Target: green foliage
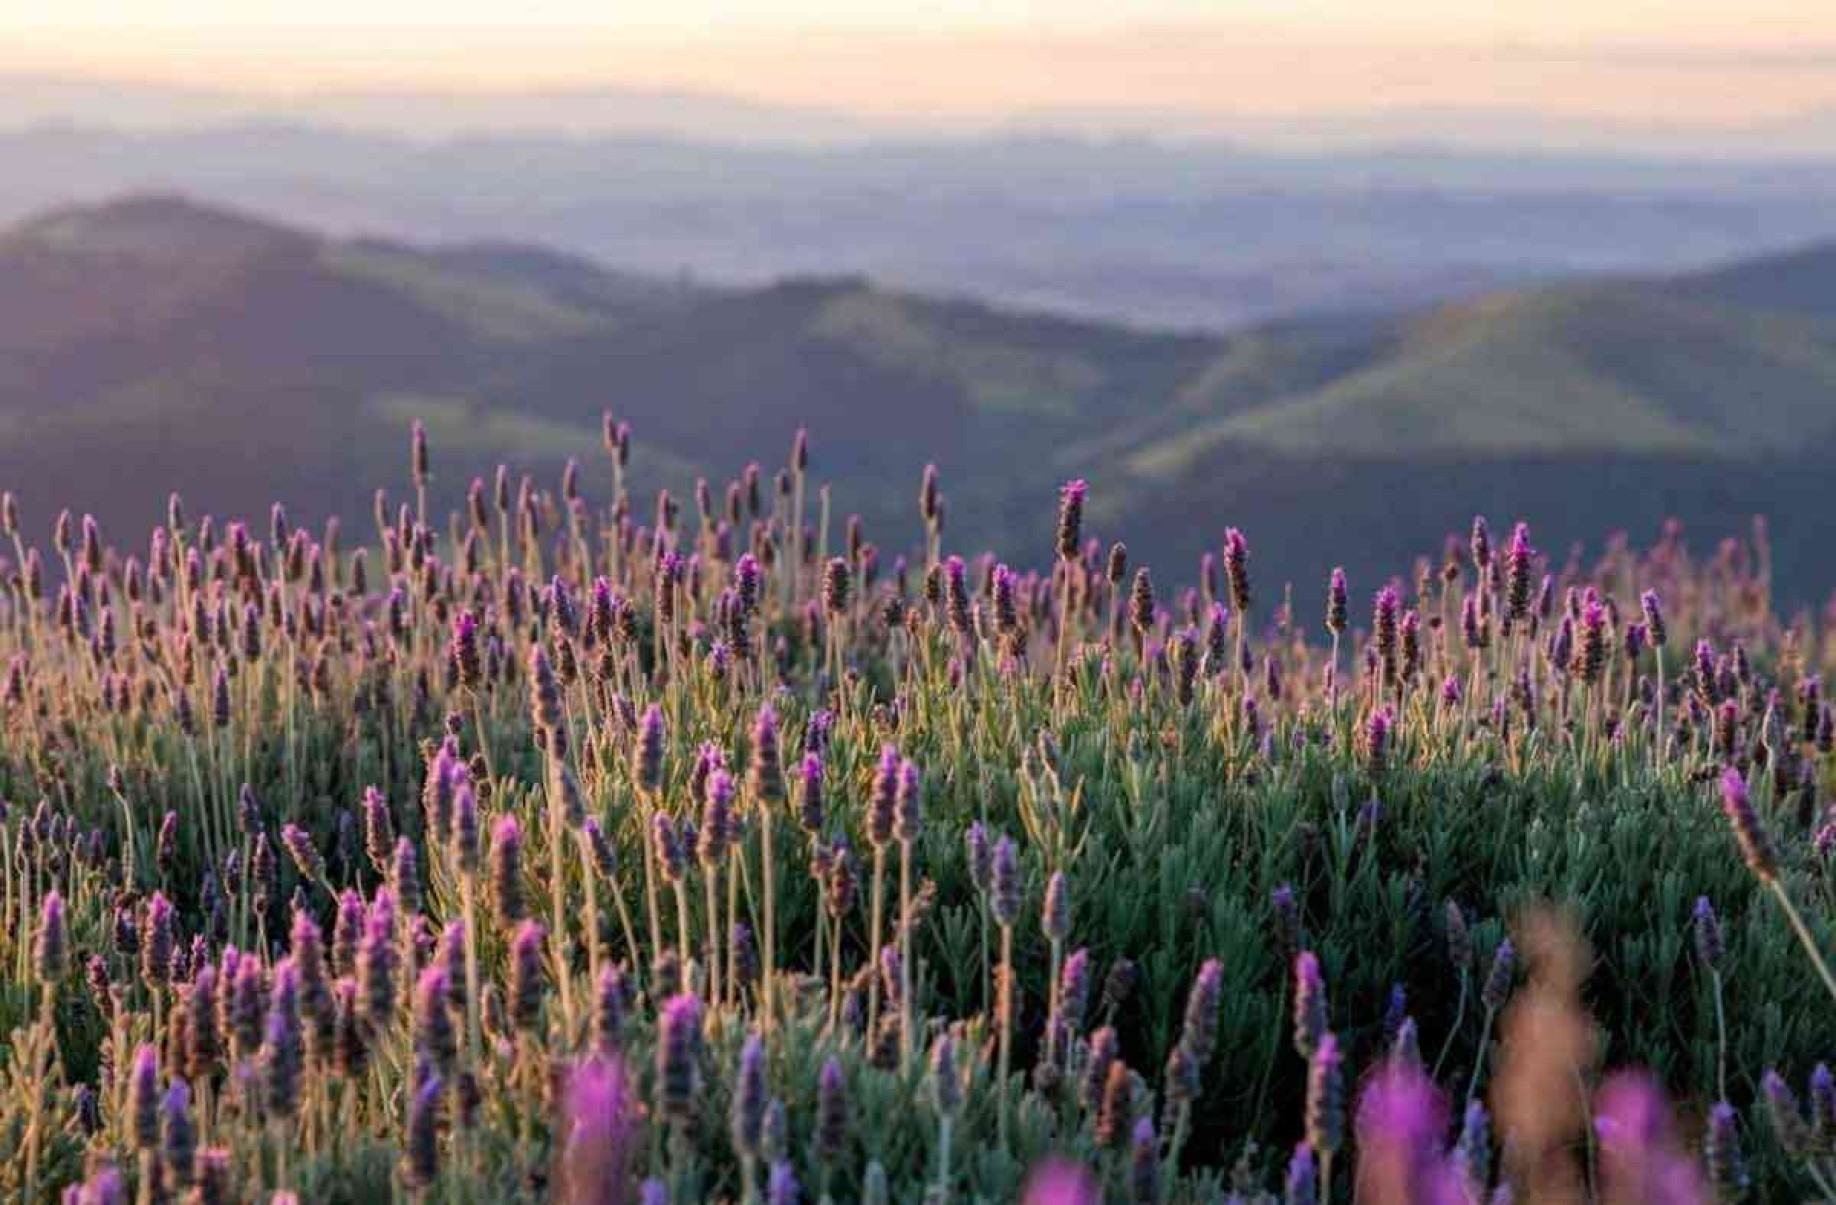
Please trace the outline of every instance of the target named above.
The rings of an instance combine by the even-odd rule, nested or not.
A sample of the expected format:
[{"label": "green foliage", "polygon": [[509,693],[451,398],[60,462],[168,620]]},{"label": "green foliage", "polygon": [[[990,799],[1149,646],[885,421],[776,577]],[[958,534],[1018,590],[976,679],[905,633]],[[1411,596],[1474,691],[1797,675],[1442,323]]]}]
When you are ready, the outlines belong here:
[{"label": "green foliage", "polygon": [[[1715,1098],[1750,1110],[1765,1068],[1808,1074],[1832,1006],[1768,887],[1744,866],[1713,793],[1724,764],[1745,774],[1815,948],[1830,949],[1836,892],[1819,839],[1831,757],[1807,680],[1832,654],[1815,632],[1772,614],[1762,545],[1696,566],[1677,543],[1554,572],[1551,607],[1506,620],[1505,582],[1459,561],[1415,584],[1405,652],[1355,632],[1331,650],[1306,641],[1286,606],[1231,615],[1194,596],[1130,629],[1095,553],[1013,578],[944,561],[932,595],[840,545],[800,470],[763,496],[745,561],[722,517],[682,507],[640,539],[616,458],[610,508],[536,492],[443,525],[385,512],[387,546],[366,549],[367,593],[357,593],[351,556],[279,521],[271,534],[171,520],[145,563],[80,528],[49,552],[67,571],[48,601],[16,577],[0,625],[6,685],[0,960],[1,1177],[14,1197],[42,1197],[109,1161],[132,1183],[175,1171],[167,1137],[145,1152],[135,1138],[138,1049],[151,1043],[160,1093],[185,1078],[198,1135],[244,1199],[285,1187],[313,1200],[543,1200],[591,1157],[562,1089],[589,1056],[617,1058],[630,1100],[602,1123],[678,1201],[756,1197],[771,1168],[843,1201],[877,1163],[899,1200],[1015,1201],[1030,1170],[1054,1154],[1092,1167],[1113,1197],[1128,1191],[1130,1122],[1152,1119],[1166,1203],[1271,1189],[1304,1129],[1308,1071],[1296,1049],[1294,942],[1315,955],[1352,1086],[1387,1065],[1402,1006],[1453,1104],[1513,1074],[1514,981],[1488,984],[1494,952],[1546,901],[1570,910],[1591,949],[1580,1000],[1599,1028],[1598,1055],[1563,1075],[1591,1087],[1612,1067],[1648,1066],[1674,1095],[1691,1142]],[[195,1005],[226,944],[259,971],[254,1035]],[[708,780],[710,747],[738,786],[731,846],[703,860]],[[35,945],[50,891],[62,898],[71,968],[46,982]],[[392,902],[396,834],[415,852],[427,943]],[[1668,645],[1623,651],[1645,585],[1670,599]],[[966,837],[974,825],[1016,844],[1011,879],[981,883]],[[1693,952],[1689,925],[1698,895],[1719,909],[1726,951],[1713,969]],[[874,818],[886,747],[918,770],[884,829]],[[846,1084],[847,1114],[825,1151],[818,1084],[831,1058]],[[394,962],[387,978],[366,970],[339,909],[385,918],[362,938]],[[754,1032],[764,1043],[764,1101],[738,1093],[740,1049]],[[1792,1159],[1753,1143],[1756,1184],[1803,1188]],[[1601,667],[1563,652],[1592,614],[1610,628]],[[1192,681],[1183,684],[1165,643],[1204,616]],[[1062,1009],[1060,969],[1075,950],[1088,971],[1082,1015]],[[819,565],[841,552],[856,589],[826,610]],[[768,707],[779,726],[779,767],[761,767],[756,723]],[[1698,633],[1725,651],[1706,678],[1681,663]],[[1067,884],[1064,943],[1042,912],[1054,874]],[[1471,924],[1469,965],[1452,961],[1449,902]],[[807,814],[802,753],[819,757],[823,809]],[[940,1091],[929,1053],[948,1040],[961,1076]],[[608,1012],[598,975],[617,965],[632,989]],[[299,916],[318,924],[327,982],[317,980]],[[783,537],[809,518],[816,543],[802,566]],[[508,817],[523,837],[516,861],[490,847]],[[448,976],[428,1005],[407,967]],[[287,1032],[303,1016],[302,1064],[291,1081]],[[1108,1028],[1121,1071],[1092,1073]],[[679,992],[700,997],[699,1023],[682,1029]],[[386,1015],[351,1012],[386,983]],[[745,1108],[774,1119],[743,1139]]]}]

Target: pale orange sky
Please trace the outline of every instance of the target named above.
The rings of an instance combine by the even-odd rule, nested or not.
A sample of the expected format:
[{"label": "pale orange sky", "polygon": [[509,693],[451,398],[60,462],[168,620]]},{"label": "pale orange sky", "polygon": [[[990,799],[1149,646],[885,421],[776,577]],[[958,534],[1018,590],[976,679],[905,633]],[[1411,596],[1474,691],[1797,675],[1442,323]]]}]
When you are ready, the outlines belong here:
[{"label": "pale orange sky", "polygon": [[513,6],[481,0],[321,0],[305,5],[256,0],[0,0],[0,67],[286,91],[360,87],[520,88],[563,84],[691,88],[765,100],[817,104],[889,117],[1006,115],[1065,109],[1167,109],[1274,117],[1363,109],[1450,105],[1522,108],[1619,120],[1735,126],[1836,104],[1836,0],[1039,0],[914,0],[901,4],[835,0],[557,0]]}]

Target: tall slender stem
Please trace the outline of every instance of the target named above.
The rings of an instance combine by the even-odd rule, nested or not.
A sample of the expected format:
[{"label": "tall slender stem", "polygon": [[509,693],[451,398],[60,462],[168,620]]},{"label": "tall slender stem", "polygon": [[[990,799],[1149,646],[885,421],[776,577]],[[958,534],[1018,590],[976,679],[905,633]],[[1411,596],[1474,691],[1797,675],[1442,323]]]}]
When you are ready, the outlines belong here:
[{"label": "tall slender stem", "polygon": [[878,1032],[881,990],[878,972],[881,953],[885,864],[884,847],[876,846],[874,852],[872,879],[870,894],[870,934],[869,945],[870,955],[868,1033],[873,1034]]},{"label": "tall slender stem", "polygon": [[1782,882],[1775,877],[1769,877],[1767,883],[1784,910],[1796,934],[1810,958],[1832,999],[1836,999],[1836,979],[1818,947],[1814,938],[1802,916],[1791,900]]},{"label": "tall slender stem", "polygon": [[717,1005],[723,998],[720,957],[721,939],[718,882],[720,869],[715,865],[704,866],[703,877],[706,914],[705,918],[708,970],[708,999]]},{"label": "tall slender stem", "polygon": [[1011,1061],[1013,1014],[1013,980],[1012,959],[1013,933],[1011,925],[1003,924],[1001,928],[1001,959],[998,992],[999,1034],[997,1096],[998,1108],[998,1142],[1003,1150],[1007,1150],[1009,1122],[1009,1084]]},{"label": "tall slender stem", "polygon": [[902,1066],[909,1074],[914,1048],[915,1012],[913,997],[913,978],[911,938],[912,882],[912,841],[907,839],[900,842],[900,894],[901,904],[899,933],[901,1033]]},{"label": "tall slender stem", "polygon": [[[653,959],[660,955],[663,949],[662,932],[654,851],[650,840],[642,839],[639,843],[642,852],[645,882],[645,892],[650,944],[649,951]],[[639,792],[640,802],[645,805],[639,818],[640,834],[648,836],[652,816],[654,812],[654,802],[647,792]]]},{"label": "tall slender stem", "polygon": [[775,826],[775,814],[769,805],[761,800],[759,809],[762,871],[763,925],[760,985],[760,1002],[763,1013],[763,1027],[769,1033],[774,1027],[774,976],[777,969],[775,958],[775,890],[776,868],[774,856],[773,830]]}]

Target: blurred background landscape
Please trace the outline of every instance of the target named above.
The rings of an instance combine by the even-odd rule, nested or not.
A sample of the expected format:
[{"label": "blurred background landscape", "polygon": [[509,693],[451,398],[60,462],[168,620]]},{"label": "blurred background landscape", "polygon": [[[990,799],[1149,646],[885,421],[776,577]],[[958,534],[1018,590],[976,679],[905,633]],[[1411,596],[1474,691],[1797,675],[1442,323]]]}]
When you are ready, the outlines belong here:
[{"label": "blurred background landscape", "polygon": [[[372,26],[356,5],[331,4],[313,25],[231,24],[176,0],[131,29],[80,3],[54,25],[19,24],[0,58],[0,477],[41,525],[54,504],[92,511],[118,536],[155,520],[176,481],[195,513],[258,514],[277,496],[302,519],[332,511],[367,533],[373,486],[402,479],[408,421],[428,423],[442,504],[502,460],[551,484],[568,456],[583,460],[588,495],[606,492],[597,431],[603,410],[634,424],[641,488],[721,481],[807,426],[838,517],[859,512],[882,547],[915,543],[918,474],[935,461],[949,490],[951,545],[1043,562],[1057,482],[1089,476],[1094,529],[1177,580],[1234,524],[1252,535],[1265,581],[1313,586],[1337,560],[1368,583],[1484,514],[1530,520],[1545,552],[1601,546],[1617,527],[1646,542],[1674,515],[1701,553],[1769,515],[1779,592],[1808,603],[1831,590],[1829,468],[1836,459],[1836,22],[1769,0],[1731,20],[1713,4],[1555,6],[1512,17],[1411,0],[1379,25],[1349,1],[1217,15],[1206,6],[1162,0],[1121,24],[1078,2],[1047,18],[1017,5],[870,21],[823,4],[732,0],[620,30],[518,25],[408,3]],[[1328,534],[1356,520],[1357,548]]]}]

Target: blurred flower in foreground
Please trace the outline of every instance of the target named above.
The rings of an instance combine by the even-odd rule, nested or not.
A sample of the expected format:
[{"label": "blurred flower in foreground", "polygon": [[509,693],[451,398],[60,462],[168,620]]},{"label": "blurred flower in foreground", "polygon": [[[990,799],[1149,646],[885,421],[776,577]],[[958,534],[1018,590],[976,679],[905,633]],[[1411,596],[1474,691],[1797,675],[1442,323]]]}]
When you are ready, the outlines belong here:
[{"label": "blurred flower in foreground", "polygon": [[1392,1062],[1365,1089],[1358,1108],[1357,1131],[1361,1152],[1357,1181],[1359,1200],[1379,1205],[1458,1205],[1468,1199],[1454,1163],[1442,1153],[1447,1114],[1445,1103],[1426,1075],[1414,1067]]},{"label": "blurred flower in foreground", "polygon": [[631,1164],[639,1144],[636,1140],[638,1107],[631,1095],[622,1061],[613,1055],[588,1058],[575,1066],[568,1076],[562,1123],[565,1135],[559,1154],[559,1199],[567,1205],[620,1205],[633,1199]]},{"label": "blurred flower in foreground", "polygon": [[1598,1140],[1602,1200],[1609,1203],[1667,1202],[1671,1205],[1700,1205],[1707,1200],[1696,1164],[1676,1143],[1667,1100],[1650,1076],[1641,1072],[1620,1072],[1608,1077],[1597,1094],[1595,1127]]},{"label": "blurred flower in foreground", "polygon": [[1022,1194],[1022,1205],[1095,1205],[1101,1198],[1096,1179],[1086,1168],[1070,1160],[1054,1157],[1041,1162],[1029,1176]]}]

